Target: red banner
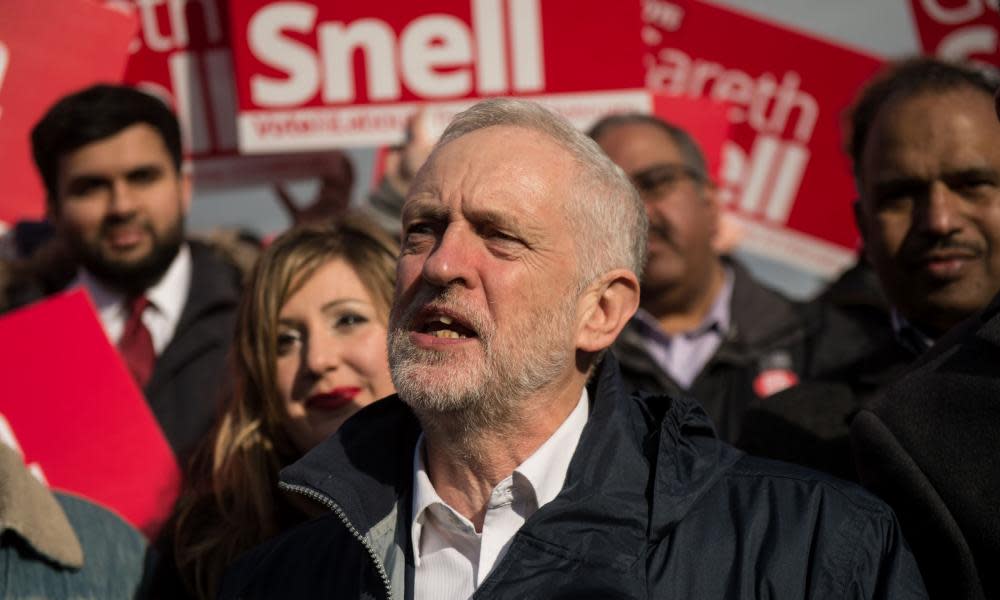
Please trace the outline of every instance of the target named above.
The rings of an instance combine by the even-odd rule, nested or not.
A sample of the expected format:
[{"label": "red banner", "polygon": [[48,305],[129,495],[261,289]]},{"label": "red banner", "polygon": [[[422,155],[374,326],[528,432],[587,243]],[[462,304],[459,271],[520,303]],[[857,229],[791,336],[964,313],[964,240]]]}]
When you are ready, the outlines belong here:
[{"label": "red banner", "polygon": [[910,5],[924,52],[948,59],[972,59],[1000,67],[1000,14],[997,0],[911,0]]},{"label": "red banner", "polygon": [[737,12],[694,0],[644,0],[647,86],[672,97],[707,98],[728,103],[732,137],[723,150],[721,185],[727,208],[740,219],[745,231],[744,244],[748,249],[820,274],[833,274],[852,260],[857,239],[850,206],[856,194],[847,157],[842,152],[840,118],[864,82],[878,70],[881,62],[874,57]]},{"label": "red banner", "polygon": [[0,318],[0,360],[3,388],[0,398],[0,441],[20,451],[31,472],[52,487],[77,493],[112,509],[152,538],[168,516],[180,486],[180,473],[171,450],[147,404],[106,336],[84,291],[73,291],[38,303]]},{"label": "red banner", "polygon": [[130,16],[87,0],[62,0],[58,2],[0,1],[0,143],[3,159],[0,163],[0,178],[3,182],[3,192],[0,198],[0,222],[12,223],[23,218],[39,219],[44,213],[44,190],[31,158],[30,130],[52,103],[67,93],[100,81],[116,82],[121,80],[127,55],[127,46],[136,29],[136,23]]},{"label": "red banner", "polygon": [[286,2],[271,0],[230,0],[239,108],[238,126],[241,149],[248,152],[318,149],[348,145],[375,145],[400,141],[407,117],[423,102],[437,103],[429,118],[432,127],[442,127],[451,115],[480,98],[492,96],[529,96],[548,100],[553,107],[587,122],[610,105],[628,106],[635,98],[618,90],[642,87],[640,4],[635,0],[619,3],[610,15],[606,1],[589,0],[439,0],[433,3],[373,2]]}]

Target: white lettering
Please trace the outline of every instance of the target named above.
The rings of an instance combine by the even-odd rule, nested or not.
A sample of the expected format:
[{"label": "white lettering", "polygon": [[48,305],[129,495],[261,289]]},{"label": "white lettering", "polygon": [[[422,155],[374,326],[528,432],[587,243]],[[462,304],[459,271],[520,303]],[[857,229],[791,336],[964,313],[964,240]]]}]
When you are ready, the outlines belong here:
[{"label": "white lettering", "polygon": [[941,5],[938,0],[920,0],[920,4],[927,14],[940,24],[954,25],[975,19],[981,16],[989,6],[993,11],[998,11],[998,0],[968,0],[961,6],[949,8]]},{"label": "white lettering", "polygon": [[441,15],[424,17],[415,21],[404,31],[400,41],[400,52],[402,59],[402,73],[407,86],[416,93],[428,98],[450,97],[467,95],[472,89],[472,78],[469,70],[456,68],[446,73],[437,72],[436,67],[456,67],[468,65],[472,58],[472,49],[467,26],[455,17]]},{"label": "white lettering", "polygon": [[646,85],[651,89],[661,91],[670,96],[695,98],[706,97],[731,104],[727,116],[732,124],[746,123],[759,133],[783,134],[792,125],[790,136],[805,144],[811,139],[819,117],[819,104],[813,96],[799,89],[801,78],[797,72],[789,71],[783,74],[780,85],[773,74],[765,72],[756,78],[741,70],[728,68],[720,64],[691,57],[679,49],[665,48],[658,53],[658,62],[647,69]]},{"label": "white lettering", "polygon": [[136,0],[140,13],[140,17],[142,28],[143,38],[147,47],[156,52],[164,52],[172,49],[173,45],[171,38],[162,34],[159,28],[159,24],[157,14],[157,7],[162,4],[165,0]]},{"label": "white lettering", "polygon": [[319,50],[324,63],[324,75],[323,98],[326,103],[353,102],[356,96],[354,81],[353,58],[354,51],[360,47],[364,49],[365,63],[369,100],[392,100],[400,98],[400,87],[396,72],[394,53],[394,32],[385,22],[375,19],[361,19],[347,27],[339,22],[321,25],[319,29]]},{"label": "white lettering", "polygon": [[[217,4],[218,0],[134,0],[139,9],[142,34],[142,39],[151,50],[158,52],[166,52],[171,50],[187,48],[190,43],[189,26],[186,12],[189,4],[193,2],[199,6],[208,44],[218,44],[223,41],[224,31],[221,17]],[[161,30],[160,7],[165,6],[169,29],[165,31]],[[132,47],[129,51],[134,53],[139,48]]]},{"label": "white lettering", "polygon": [[515,90],[521,92],[531,92],[544,90],[545,84],[543,65],[543,55],[540,8],[538,0],[509,0],[510,4],[513,62],[513,78]]},{"label": "white lettering", "polygon": [[643,18],[644,22],[653,24],[671,32],[678,30],[682,24],[684,16],[684,12],[683,8],[673,3],[656,0],[645,0],[643,3]]},{"label": "white lettering", "polygon": [[976,55],[989,55],[996,54],[998,50],[998,33],[996,28],[987,25],[965,27],[952,32],[943,38],[938,45],[936,51],[937,56],[951,60],[964,60]]},{"label": "white lettering", "polygon": [[173,93],[180,118],[183,138],[189,151],[196,154],[208,151],[211,147],[211,143],[205,107],[205,99],[196,63],[196,56],[189,51],[174,52],[167,60],[170,74]]},{"label": "white lettering", "polygon": [[785,150],[775,166],[775,179],[773,188],[768,200],[764,215],[770,221],[782,224],[787,223],[797,193],[810,157],[810,153],[805,145],[794,143],[785,143]]},{"label": "white lettering", "polygon": [[504,46],[504,20],[500,0],[473,0],[473,27],[476,32],[477,70],[477,84],[480,94],[501,94],[507,90],[506,56]]},{"label": "white lettering", "polygon": [[[471,0],[472,27],[452,14],[428,14],[415,19],[400,30],[398,40],[392,26],[374,17],[348,22],[333,21],[316,24],[317,9],[314,5],[297,2],[278,2],[261,9],[250,20],[247,36],[251,52],[263,63],[287,74],[283,79],[258,74],[251,76],[251,92],[254,104],[268,107],[300,105],[312,99],[321,85],[323,103],[332,104],[355,102],[358,95],[357,86],[365,82],[368,101],[392,101],[401,98],[403,84],[417,96],[430,99],[462,97],[474,92],[485,95],[519,92],[524,93],[543,91],[545,86],[540,0]],[[285,30],[309,35],[315,26],[316,50],[302,41],[284,37]],[[363,77],[353,72],[357,52],[363,53],[365,73]],[[509,23],[504,22],[503,1],[508,3]],[[511,65],[512,85],[508,84],[507,60]],[[508,53],[505,33],[510,35],[510,49]]]},{"label": "white lettering", "polygon": [[[6,45],[0,40],[0,91],[2,91],[4,81],[10,60],[10,53]],[[0,116],[2,116],[2,107],[0,107]]]},{"label": "white lettering", "polygon": [[296,2],[273,3],[254,14],[248,25],[248,42],[251,52],[260,60],[269,66],[286,73],[288,77],[280,79],[257,74],[250,77],[251,94],[256,104],[262,106],[285,106],[305,103],[317,94],[320,83],[320,70],[313,52],[309,47],[281,36],[282,29],[288,29],[301,33],[310,32],[314,25],[317,10],[314,5]]}]

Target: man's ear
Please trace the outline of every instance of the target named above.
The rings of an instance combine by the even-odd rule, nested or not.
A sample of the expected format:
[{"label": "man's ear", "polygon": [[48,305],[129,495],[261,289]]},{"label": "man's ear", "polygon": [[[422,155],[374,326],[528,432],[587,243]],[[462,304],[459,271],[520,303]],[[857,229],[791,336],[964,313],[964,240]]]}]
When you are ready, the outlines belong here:
[{"label": "man's ear", "polygon": [[581,305],[581,316],[576,343],[578,349],[587,352],[597,353],[609,347],[614,341],[638,308],[640,287],[637,276],[631,271],[626,269],[616,269],[606,273],[593,282],[583,294]]}]

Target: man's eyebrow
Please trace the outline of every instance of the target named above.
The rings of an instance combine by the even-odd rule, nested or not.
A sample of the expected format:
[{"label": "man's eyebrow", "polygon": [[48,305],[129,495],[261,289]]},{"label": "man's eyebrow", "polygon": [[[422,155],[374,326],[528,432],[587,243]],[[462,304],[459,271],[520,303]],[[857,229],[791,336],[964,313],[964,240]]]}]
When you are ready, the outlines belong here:
[{"label": "man's eyebrow", "polygon": [[441,204],[424,200],[417,199],[409,202],[404,206],[402,217],[403,222],[413,221],[419,218],[438,221],[447,220],[450,210],[445,206]]}]

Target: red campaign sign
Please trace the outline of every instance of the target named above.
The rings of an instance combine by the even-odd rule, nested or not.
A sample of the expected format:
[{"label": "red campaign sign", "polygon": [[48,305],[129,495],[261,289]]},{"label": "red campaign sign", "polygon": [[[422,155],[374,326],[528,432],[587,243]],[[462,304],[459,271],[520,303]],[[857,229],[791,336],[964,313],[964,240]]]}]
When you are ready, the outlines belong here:
[{"label": "red campaign sign", "polygon": [[82,290],[76,290],[41,301],[0,318],[0,362],[4,389],[0,397],[0,441],[19,450],[30,470],[54,488],[71,491],[112,509],[152,538],[169,515],[180,486],[180,472],[172,452],[142,394],[103,331],[90,300]]},{"label": "red campaign sign", "polygon": [[723,150],[731,135],[732,128],[727,116],[730,107],[724,103],[706,98],[673,97],[658,93],[654,93],[651,102],[651,112],[666,121],[686,131],[698,144],[705,158],[709,173],[716,178],[721,176]]},{"label": "red campaign sign", "polygon": [[239,108],[238,126],[241,149],[247,152],[313,150],[348,145],[375,145],[398,142],[408,118],[421,103],[434,102],[429,119],[431,128],[439,131],[453,114],[480,98],[494,96],[528,96],[543,99],[578,123],[589,121],[612,105],[631,106],[643,81],[640,6],[638,0],[618,3],[611,14],[602,0],[437,0],[433,3],[375,2],[286,2],[271,0],[229,0]]},{"label": "red campaign sign", "polygon": [[863,84],[881,67],[880,59],[731,10],[692,0],[643,0],[646,86],[669,96],[683,98],[708,98],[728,103],[733,137],[724,145],[720,185],[725,204],[743,225],[745,248],[823,275],[832,275],[852,261],[857,240],[851,208],[855,193],[849,160],[842,151],[841,117]]},{"label": "red campaign sign", "polygon": [[973,59],[1000,67],[1000,14],[997,0],[911,0],[910,5],[924,52],[948,59]]},{"label": "red campaign sign", "polygon": [[62,0],[58,2],[0,1],[0,143],[4,160],[0,162],[0,178],[3,182],[3,192],[0,201],[0,222],[12,223],[24,218],[37,219],[44,215],[44,190],[31,158],[30,130],[52,104],[63,95],[99,81],[116,82],[121,80],[127,55],[127,46],[136,28],[134,18],[88,0]]}]

